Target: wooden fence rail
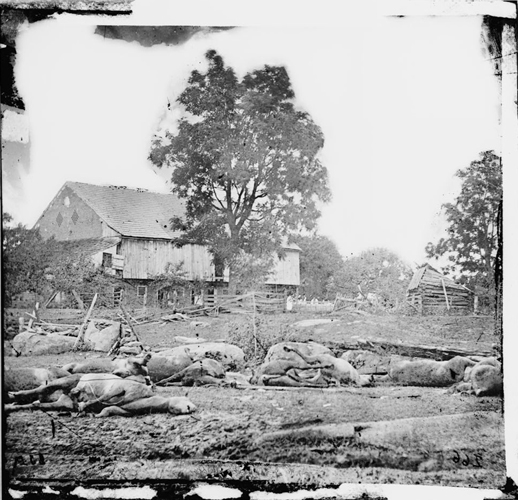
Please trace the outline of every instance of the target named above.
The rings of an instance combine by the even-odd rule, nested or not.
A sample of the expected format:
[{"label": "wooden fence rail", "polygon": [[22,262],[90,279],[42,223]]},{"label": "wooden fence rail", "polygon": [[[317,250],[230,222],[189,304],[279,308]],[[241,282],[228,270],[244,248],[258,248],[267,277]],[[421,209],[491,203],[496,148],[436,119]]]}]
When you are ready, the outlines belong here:
[{"label": "wooden fence rail", "polygon": [[285,311],[286,307],[286,298],[284,293],[272,292],[250,292],[240,295],[221,294],[215,295],[209,308],[219,311],[224,310],[233,312],[242,311],[253,311],[254,309],[260,312],[272,313]]}]

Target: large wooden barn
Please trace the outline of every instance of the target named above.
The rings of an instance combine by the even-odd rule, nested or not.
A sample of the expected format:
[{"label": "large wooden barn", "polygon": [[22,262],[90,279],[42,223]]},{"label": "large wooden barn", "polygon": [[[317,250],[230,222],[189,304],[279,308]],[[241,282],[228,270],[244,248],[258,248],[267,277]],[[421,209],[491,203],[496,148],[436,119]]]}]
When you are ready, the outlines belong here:
[{"label": "large wooden barn", "polygon": [[[228,271],[214,265],[212,257],[206,246],[194,244],[176,245],[174,241],[181,234],[170,229],[169,219],[184,213],[183,203],[173,194],[163,194],[114,186],[104,186],[73,182],[66,182],[35,224],[43,238],[55,237],[59,241],[83,241],[92,248],[92,241],[98,241],[92,256],[93,260],[107,271],[139,286],[139,294],[146,294],[146,286],[155,276],[164,272],[167,264],[183,264],[182,270],[189,281],[200,280],[222,286],[228,281]],[[300,248],[295,245],[285,245],[286,258],[276,260],[276,266],[267,284],[274,286],[298,286],[300,282],[299,259]]]},{"label": "large wooden barn", "polygon": [[455,282],[451,279],[442,274],[428,264],[426,264],[416,270],[409,285],[407,292],[407,302],[413,306],[421,313],[437,313],[447,311],[454,313],[464,314],[473,310],[474,300],[474,294],[466,287]]}]

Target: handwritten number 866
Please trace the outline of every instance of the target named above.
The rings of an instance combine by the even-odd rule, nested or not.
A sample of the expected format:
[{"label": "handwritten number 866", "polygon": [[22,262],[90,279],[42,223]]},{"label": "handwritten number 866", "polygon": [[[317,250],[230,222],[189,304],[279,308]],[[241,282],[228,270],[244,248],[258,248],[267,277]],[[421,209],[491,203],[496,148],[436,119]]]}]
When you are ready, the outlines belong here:
[{"label": "handwritten number 866", "polygon": [[[455,463],[459,463],[459,462],[464,466],[469,466],[471,462],[469,457],[468,454],[464,453],[462,454],[466,457],[462,459],[460,453],[456,450],[452,450],[454,451],[454,455],[451,460]],[[474,461],[473,465],[476,467],[482,467],[482,464],[480,462],[482,459],[482,455],[477,453],[473,454]]]}]

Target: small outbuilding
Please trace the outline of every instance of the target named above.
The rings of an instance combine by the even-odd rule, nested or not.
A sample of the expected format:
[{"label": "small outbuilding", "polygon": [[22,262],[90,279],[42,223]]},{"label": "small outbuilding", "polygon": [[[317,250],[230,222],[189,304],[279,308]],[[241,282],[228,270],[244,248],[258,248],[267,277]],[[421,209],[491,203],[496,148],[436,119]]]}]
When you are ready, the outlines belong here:
[{"label": "small outbuilding", "polygon": [[416,270],[412,278],[407,291],[407,302],[415,308],[422,314],[447,311],[452,313],[465,314],[472,311],[474,306],[474,293],[463,285],[457,283],[450,278],[442,274],[427,263]]}]

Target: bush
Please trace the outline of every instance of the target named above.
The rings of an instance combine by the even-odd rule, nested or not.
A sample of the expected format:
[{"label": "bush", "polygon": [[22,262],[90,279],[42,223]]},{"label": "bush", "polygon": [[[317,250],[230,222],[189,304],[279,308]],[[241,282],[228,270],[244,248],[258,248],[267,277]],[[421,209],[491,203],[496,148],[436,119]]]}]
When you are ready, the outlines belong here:
[{"label": "bush", "polygon": [[255,333],[253,319],[245,322],[232,321],[229,325],[229,329],[227,338],[229,343],[236,345],[244,351],[247,364],[254,366],[262,363],[270,347],[276,344],[287,340],[289,335],[283,326],[274,326],[272,322],[260,315],[255,315]]}]

